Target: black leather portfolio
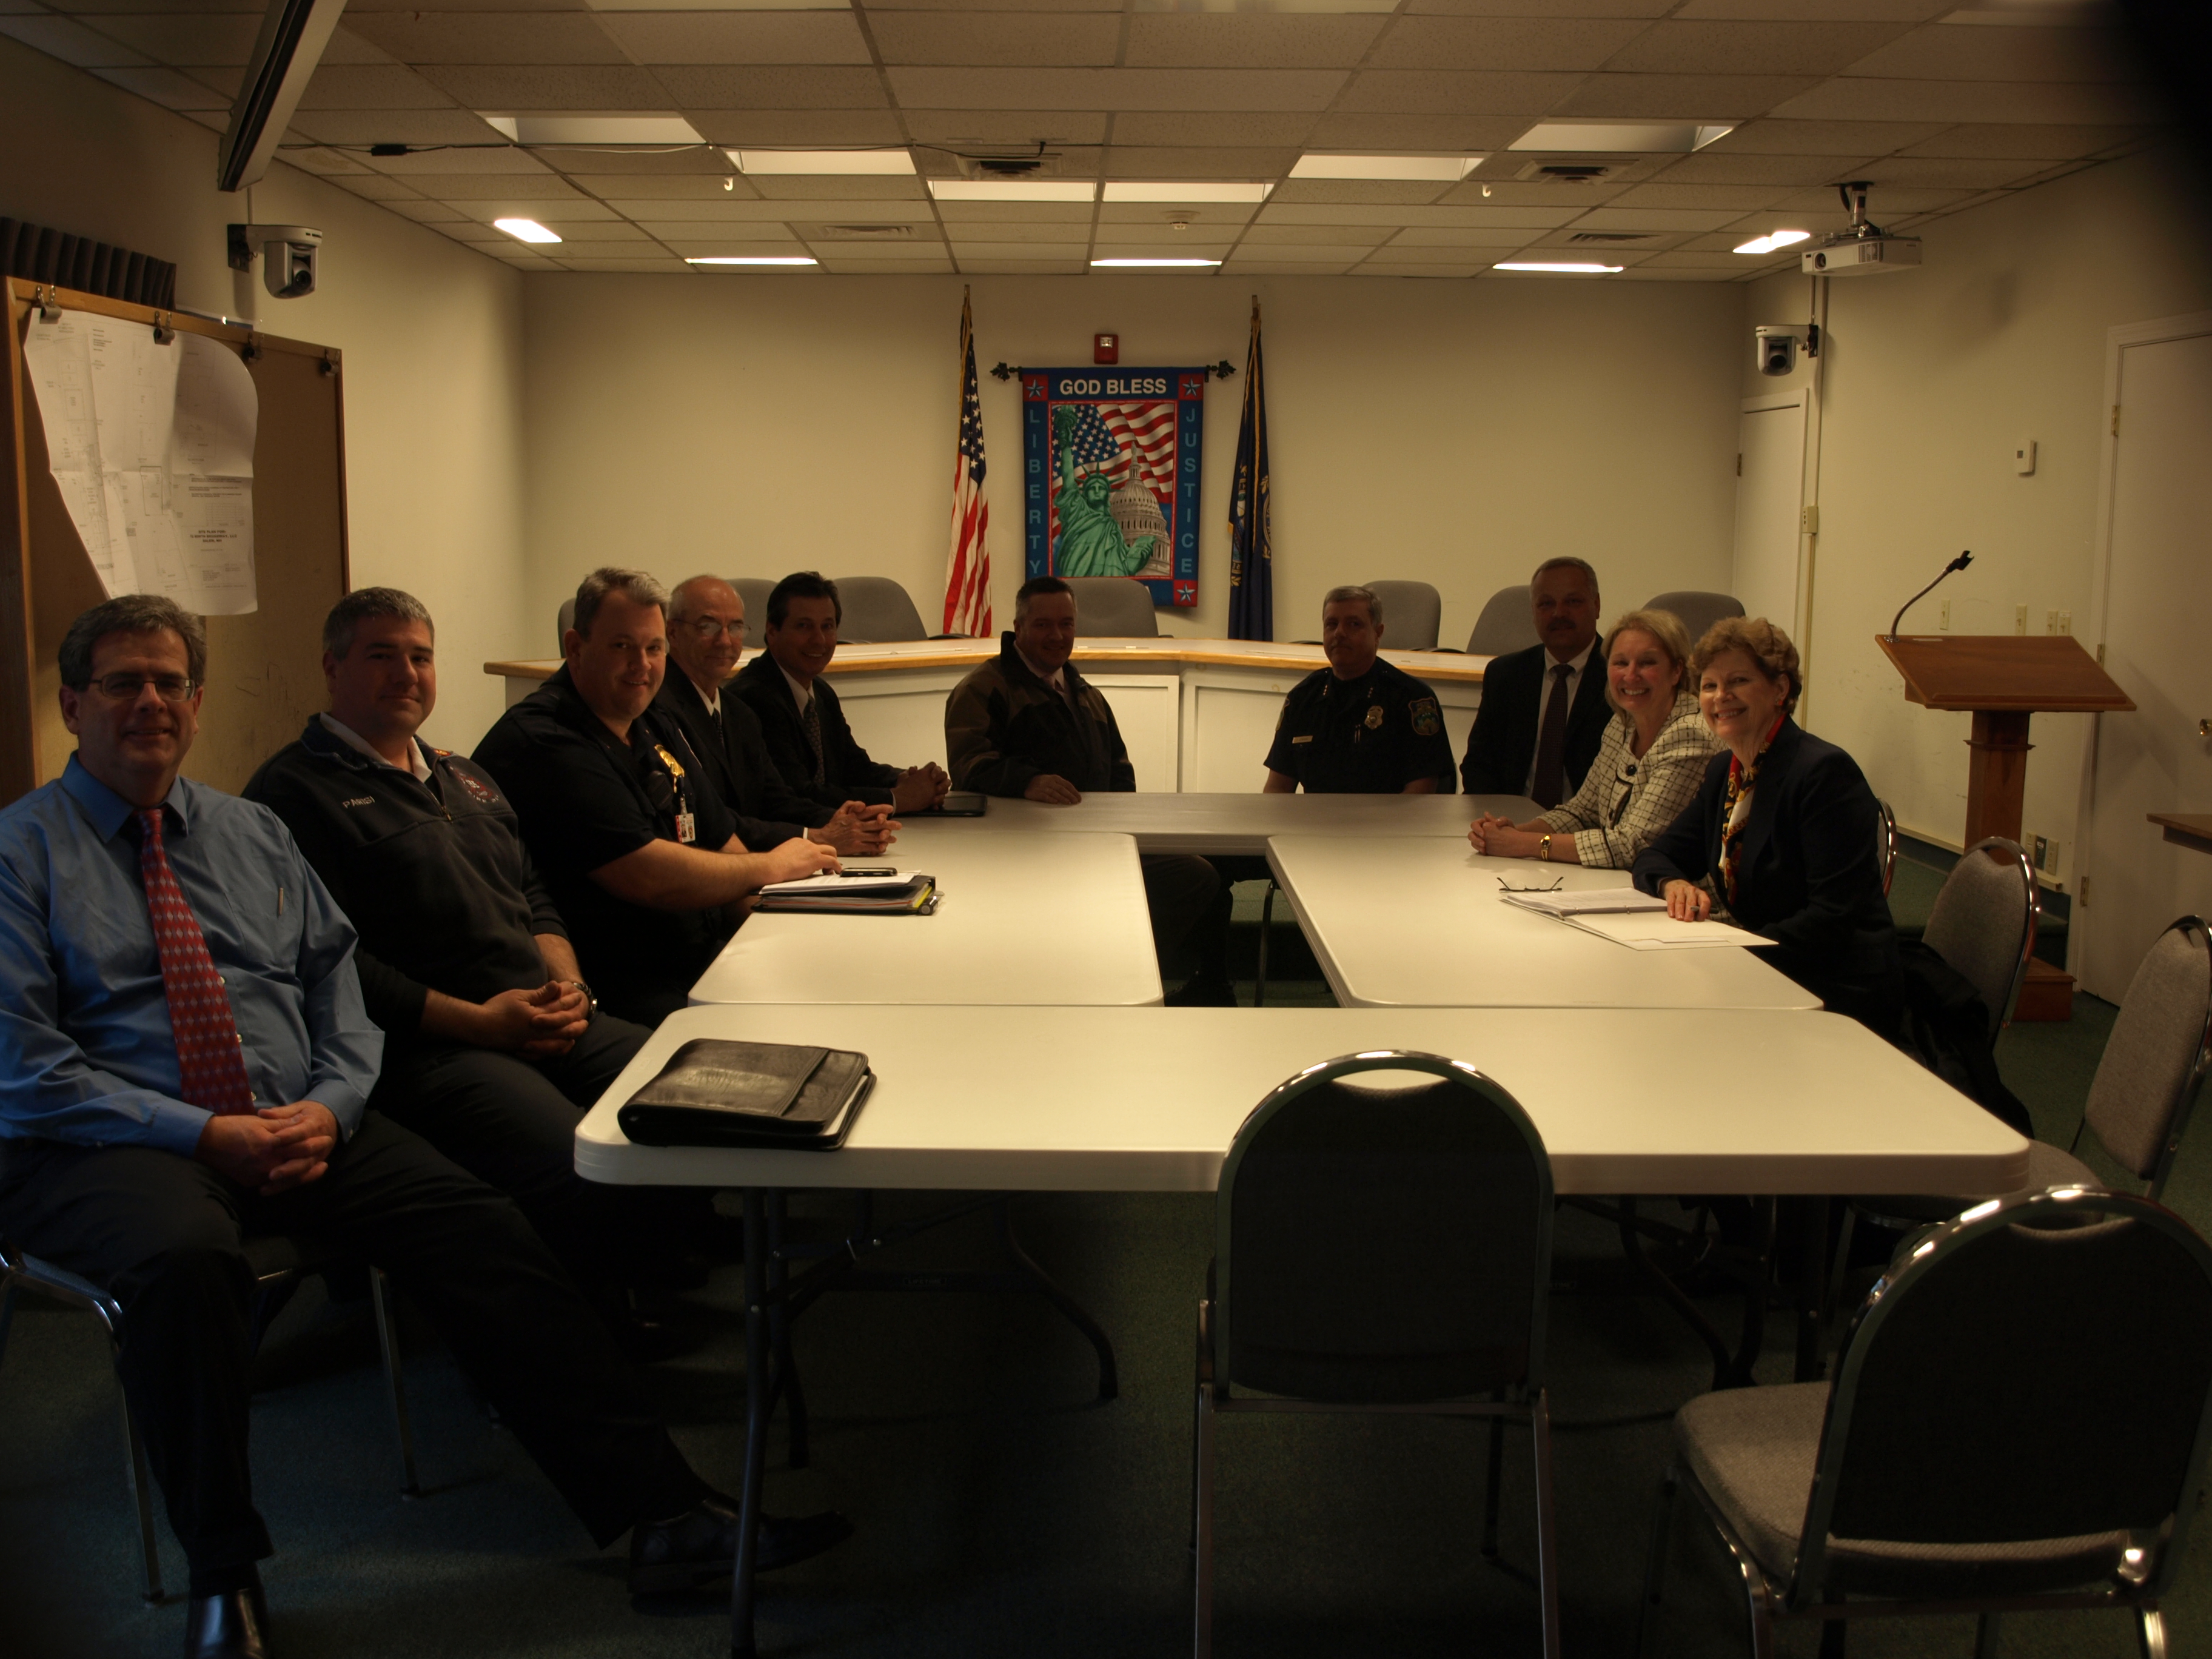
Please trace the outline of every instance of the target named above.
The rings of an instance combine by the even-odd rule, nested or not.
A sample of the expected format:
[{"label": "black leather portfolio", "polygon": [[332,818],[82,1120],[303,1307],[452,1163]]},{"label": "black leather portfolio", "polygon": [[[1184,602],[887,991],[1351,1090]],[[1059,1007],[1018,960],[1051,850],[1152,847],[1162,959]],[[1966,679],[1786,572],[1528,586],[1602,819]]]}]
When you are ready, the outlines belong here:
[{"label": "black leather portfolio", "polygon": [[874,1080],[866,1055],[854,1051],[786,1044],[700,1039],[682,1044],[661,1071],[618,1109],[618,1122],[627,1139],[637,1145],[735,1146],[824,1150],[842,1146]]}]

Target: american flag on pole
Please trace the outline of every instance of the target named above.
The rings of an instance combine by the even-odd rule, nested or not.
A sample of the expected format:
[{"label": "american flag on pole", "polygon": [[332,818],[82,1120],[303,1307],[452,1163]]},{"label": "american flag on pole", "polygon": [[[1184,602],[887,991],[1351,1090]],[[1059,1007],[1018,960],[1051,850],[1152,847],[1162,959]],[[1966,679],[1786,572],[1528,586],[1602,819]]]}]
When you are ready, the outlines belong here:
[{"label": "american flag on pole", "polygon": [[981,491],[987,473],[969,299],[964,289],[960,333],[963,375],[943,632],[988,638],[993,634],[988,534],[988,507]]}]

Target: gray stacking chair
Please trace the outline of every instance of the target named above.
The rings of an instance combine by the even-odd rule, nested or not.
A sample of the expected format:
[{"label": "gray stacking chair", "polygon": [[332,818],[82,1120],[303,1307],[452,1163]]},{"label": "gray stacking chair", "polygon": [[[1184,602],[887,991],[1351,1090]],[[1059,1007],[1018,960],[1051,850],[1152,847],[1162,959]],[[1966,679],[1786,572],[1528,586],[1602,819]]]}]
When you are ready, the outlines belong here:
[{"label": "gray stacking chair", "polygon": [[2018,843],[1995,836],[1983,839],[1960,858],[1937,895],[1923,936],[1924,944],[1975,987],[1990,1014],[1990,1039],[1992,1043],[2009,1020],[2036,939],[2040,912],[2038,885],[2032,863]]},{"label": "gray stacking chair", "polygon": [[[0,1360],[4,1358],[18,1289],[26,1287],[95,1316],[106,1329],[112,1363],[119,1363],[124,1312],[118,1300],[91,1281],[17,1249],[0,1239]],[[242,1246],[257,1283],[256,1337],[302,1279],[349,1262],[314,1245],[288,1237],[270,1235],[247,1237]],[[421,1495],[388,1286],[381,1270],[371,1267],[368,1278],[402,1465],[403,1492],[410,1498]],[[145,1601],[157,1605],[163,1599],[150,1474],[138,1431],[125,1400],[122,1404],[128,1471],[136,1509],[143,1565]]]},{"label": "gray stacking chair", "polygon": [[1886,799],[1877,799],[1877,842],[1882,872],[1882,890],[1886,898],[1892,890],[1899,849],[1899,836],[1894,811]]},{"label": "gray stacking chair", "polygon": [[744,644],[748,649],[760,649],[767,621],[767,609],[769,596],[776,583],[771,579],[732,576],[725,579],[739,595],[744,605],[746,620]]},{"label": "gray stacking chair", "polygon": [[1442,602],[1437,589],[1429,583],[1414,580],[1376,580],[1364,584],[1375,593],[1382,611],[1387,647],[1395,650],[1433,650],[1437,647]]},{"label": "gray stacking chair", "polygon": [[1753,1654],[1772,1655],[1778,1621],[1976,1611],[1982,1620],[1976,1655],[1992,1659],[2000,1613],[2083,1607],[2131,1610],[2148,1659],[2167,1652],[2159,1603],[2177,1579],[2203,1482],[2212,1425],[2212,1248],[2169,1211],[2135,1195],[2061,1187],[1982,1204],[1902,1249],[1855,1319],[1833,1380],[1710,1393],[1680,1409],[1653,1534],[1638,1649],[1646,1647],[1661,1599],[1677,1492],[1686,1487],[1729,1552],[1745,1590]]},{"label": "gray stacking chair", "polygon": [[1468,653],[1491,656],[1504,654],[1540,643],[1534,621],[1529,588],[1523,584],[1498,590],[1486,604],[1468,639]]},{"label": "gray stacking chair", "polygon": [[1213,1420],[1218,1413],[1361,1412],[1486,1417],[1491,1419],[1483,1553],[1495,1557],[1504,1422],[1528,1424],[1533,1437],[1538,1577],[1547,1655],[1559,1654],[1558,1589],[1544,1349],[1553,1212],[1552,1169],[1540,1134],[1512,1097],[1472,1066],[1434,1054],[1387,1051],[1344,1056],[1303,1071],[1262,1099],[1238,1131],[1218,1177],[1216,1255],[1200,1311],[1194,1478],[1194,1655],[1206,1659],[1212,1643]]},{"label": "gray stacking chair", "polygon": [[575,608],[575,603],[573,596],[562,601],[558,609],[554,656],[559,657],[564,654],[565,635],[573,625]]},{"label": "gray stacking chair", "polygon": [[1676,590],[1661,593],[1647,601],[1644,608],[1670,611],[1683,622],[1693,646],[1715,623],[1724,618],[1742,617],[1747,613],[1741,601],[1728,593],[1696,590]]},{"label": "gray stacking chair", "polygon": [[1158,635],[1156,611],[1149,588],[1131,578],[1068,578],[1077,605],[1076,634],[1079,637],[1153,637]]},{"label": "gray stacking chair", "polygon": [[912,599],[902,585],[892,579],[871,576],[835,578],[841,596],[842,616],[839,631],[841,641],[854,643],[878,643],[921,640],[929,636]]}]

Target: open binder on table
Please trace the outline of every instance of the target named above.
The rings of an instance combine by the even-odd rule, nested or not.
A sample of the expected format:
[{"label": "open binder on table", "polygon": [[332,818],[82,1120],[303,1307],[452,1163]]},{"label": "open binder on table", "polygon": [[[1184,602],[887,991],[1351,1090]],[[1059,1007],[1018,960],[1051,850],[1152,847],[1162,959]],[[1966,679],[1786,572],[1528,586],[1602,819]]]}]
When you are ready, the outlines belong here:
[{"label": "open binder on table", "polygon": [[1503,901],[1559,920],[1567,925],[1633,949],[1649,951],[1753,946],[1771,943],[1761,936],[1717,921],[1692,922],[1674,921],[1667,914],[1667,900],[1626,886],[1568,891],[1508,890],[1498,895]]},{"label": "open binder on table", "polygon": [[635,1092],[617,1112],[618,1125],[631,1143],[651,1146],[712,1146],[830,1151],[842,1144],[874,1081],[866,1054],[820,1047],[699,1038],[681,1045],[658,1074]]}]

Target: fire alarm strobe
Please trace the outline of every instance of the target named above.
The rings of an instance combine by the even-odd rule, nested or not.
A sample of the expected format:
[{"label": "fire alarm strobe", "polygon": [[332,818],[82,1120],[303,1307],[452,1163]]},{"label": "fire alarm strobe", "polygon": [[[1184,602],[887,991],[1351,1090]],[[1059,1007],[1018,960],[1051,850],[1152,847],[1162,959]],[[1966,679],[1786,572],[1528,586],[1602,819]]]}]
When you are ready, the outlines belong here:
[{"label": "fire alarm strobe", "polygon": [[1094,335],[1094,364],[1115,364],[1118,362],[1118,334],[1101,332]]}]

